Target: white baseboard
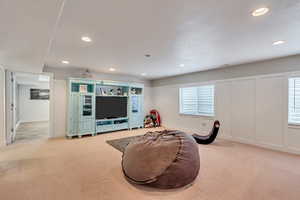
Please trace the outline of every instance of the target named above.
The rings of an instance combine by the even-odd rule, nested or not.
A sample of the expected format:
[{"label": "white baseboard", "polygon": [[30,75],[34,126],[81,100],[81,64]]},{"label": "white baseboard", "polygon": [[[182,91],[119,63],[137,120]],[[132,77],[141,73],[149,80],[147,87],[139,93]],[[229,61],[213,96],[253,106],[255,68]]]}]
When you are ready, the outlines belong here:
[{"label": "white baseboard", "polygon": [[49,120],[20,120],[19,123],[25,123],[38,122],[49,122]]},{"label": "white baseboard", "polygon": [[269,144],[257,142],[257,141],[241,139],[239,138],[235,138],[231,136],[224,136],[220,135],[219,138],[222,139],[230,141],[237,142],[245,144],[247,144],[260,147],[267,149],[278,151],[295,154],[300,155],[300,149],[291,148],[286,146],[280,145]]},{"label": "white baseboard", "polygon": [[15,128],[16,131],[21,123],[21,121],[19,120],[16,125]]}]

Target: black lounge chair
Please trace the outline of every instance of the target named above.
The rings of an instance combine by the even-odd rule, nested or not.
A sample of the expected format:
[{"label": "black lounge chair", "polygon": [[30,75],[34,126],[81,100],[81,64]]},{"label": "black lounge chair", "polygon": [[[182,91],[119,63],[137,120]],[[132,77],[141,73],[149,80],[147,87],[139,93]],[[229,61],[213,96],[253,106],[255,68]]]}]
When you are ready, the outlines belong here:
[{"label": "black lounge chair", "polygon": [[197,134],[194,134],[192,135],[194,139],[195,139],[197,143],[201,144],[205,144],[205,145],[213,143],[216,138],[217,137],[220,125],[220,123],[217,119],[214,123],[213,127],[209,134],[205,136],[201,136]]}]

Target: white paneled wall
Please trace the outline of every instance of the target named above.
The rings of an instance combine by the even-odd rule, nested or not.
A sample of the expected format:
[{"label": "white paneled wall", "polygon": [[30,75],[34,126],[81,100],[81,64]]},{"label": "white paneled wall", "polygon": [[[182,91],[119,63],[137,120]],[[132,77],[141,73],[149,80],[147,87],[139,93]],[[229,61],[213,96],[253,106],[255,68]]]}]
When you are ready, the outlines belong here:
[{"label": "white paneled wall", "polygon": [[[289,74],[278,74],[271,75],[243,78],[219,81],[215,81],[215,92],[216,114],[215,118],[221,121],[220,137],[232,140],[256,145],[279,150],[291,152],[300,154],[300,129],[297,127],[292,127],[288,125],[287,116],[288,104],[287,106],[288,91],[287,81]],[[169,128],[176,128],[185,130],[202,132],[210,128],[214,119],[210,118],[180,115],[178,111],[179,108],[178,95],[179,88],[188,85],[167,85],[169,86],[153,87],[154,105],[160,112],[162,117],[163,125]],[[196,83],[195,85],[199,85],[204,83]]]},{"label": "white paneled wall", "polygon": [[215,94],[217,94],[215,98],[216,105],[215,103],[215,105],[216,115],[222,124],[222,128],[219,130],[219,134],[223,136],[223,137],[230,138],[231,136],[231,112],[228,112],[228,108],[232,107],[231,106],[231,96],[232,98],[231,91],[231,82],[219,82],[219,83],[215,85]]},{"label": "white paneled wall", "polygon": [[231,135],[234,137],[246,142],[252,142],[255,137],[255,80],[249,79],[242,80],[234,81],[233,80],[231,88],[232,93],[231,100],[231,105],[226,112],[231,112]]},{"label": "white paneled wall", "polygon": [[287,115],[288,113],[288,106],[287,102],[288,98],[288,88],[287,81],[290,74],[273,75],[262,76],[223,81],[216,81],[216,89],[217,87],[216,95],[217,101],[216,105],[217,113],[216,118],[221,121],[222,127],[220,137],[227,138],[236,141],[247,143],[284,151],[296,153],[300,153],[300,131],[299,127],[293,127],[288,125]]},{"label": "white paneled wall", "polygon": [[284,142],[283,138],[284,128],[284,113],[283,88],[283,83],[284,79],[282,76],[273,77],[260,78],[256,80],[257,87],[256,88],[256,141],[262,144],[267,145],[272,145],[276,147],[282,147]]}]

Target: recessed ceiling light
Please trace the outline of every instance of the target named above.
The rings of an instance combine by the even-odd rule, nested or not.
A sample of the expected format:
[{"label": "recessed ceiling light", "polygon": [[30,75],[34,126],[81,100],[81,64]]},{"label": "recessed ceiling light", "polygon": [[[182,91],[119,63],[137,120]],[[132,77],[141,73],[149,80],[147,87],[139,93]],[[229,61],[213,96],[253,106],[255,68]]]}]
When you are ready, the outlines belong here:
[{"label": "recessed ceiling light", "polygon": [[253,17],[254,15],[255,17],[264,15],[269,12],[269,8],[265,7],[261,7],[263,8],[259,8],[253,11],[252,13]]},{"label": "recessed ceiling light", "polygon": [[115,71],[117,69],[113,68],[109,68],[109,71]]},{"label": "recessed ceiling light", "polygon": [[64,64],[69,64],[70,62],[66,60],[60,61]]},{"label": "recessed ceiling light", "polygon": [[140,74],[143,76],[144,76],[148,75],[145,73]]},{"label": "recessed ceiling light", "polygon": [[185,65],[184,64],[180,64],[180,67],[185,67]]},{"label": "recessed ceiling light", "polygon": [[91,38],[86,36],[82,36],[81,39],[82,41],[87,42],[91,42],[93,40]]},{"label": "recessed ceiling light", "polygon": [[276,45],[280,45],[285,43],[285,41],[281,40],[273,42],[274,47]]}]

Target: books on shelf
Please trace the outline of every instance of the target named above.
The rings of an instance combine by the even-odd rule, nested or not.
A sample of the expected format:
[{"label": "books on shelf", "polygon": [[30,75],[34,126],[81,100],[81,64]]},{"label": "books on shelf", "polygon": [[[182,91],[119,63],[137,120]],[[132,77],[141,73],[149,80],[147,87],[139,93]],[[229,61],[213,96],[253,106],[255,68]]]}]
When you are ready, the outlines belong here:
[{"label": "books on shelf", "polygon": [[128,96],[128,89],[126,88],[114,86],[97,86],[96,89],[96,95],[99,96],[119,96],[123,97]]}]

